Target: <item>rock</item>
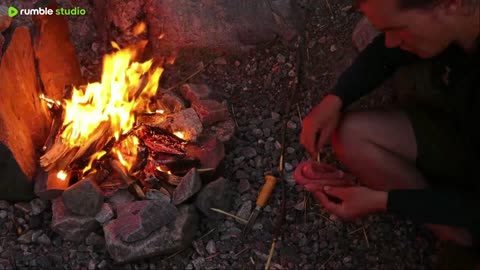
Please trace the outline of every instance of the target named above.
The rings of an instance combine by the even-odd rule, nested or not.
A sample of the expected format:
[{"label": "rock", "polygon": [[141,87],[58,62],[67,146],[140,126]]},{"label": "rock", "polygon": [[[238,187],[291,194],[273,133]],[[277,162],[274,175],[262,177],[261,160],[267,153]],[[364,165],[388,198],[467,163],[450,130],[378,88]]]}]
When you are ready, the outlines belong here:
[{"label": "rock", "polygon": [[29,244],[33,242],[33,238],[32,236],[34,231],[30,230],[26,232],[17,239],[17,241],[23,244]]},{"label": "rock", "polygon": [[366,17],[363,17],[357,24],[355,28],[354,29],[352,36],[352,41],[354,45],[357,49],[359,51],[361,51],[366,48],[379,33],[371,24]]},{"label": "rock", "polygon": [[188,141],[196,141],[199,135],[202,133],[203,129],[202,122],[193,108],[189,108],[173,114],[167,115],[165,121],[163,121],[154,125],[165,129],[173,133],[179,131],[184,134],[184,139]]},{"label": "rock", "polygon": [[105,244],[105,240],[104,237],[97,234],[93,232],[88,235],[88,236],[85,240],[85,244],[91,246],[100,246]]},{"label": "rock", "polygon": [[150,189],[150,190],[146,192],[146,199],[153,200],[163,200],[170,203],[171,201],[171,200],[170,196],[159,190]]},{"label": "rock", "polygon": [[8,202],[4,200],[0,200],[0,209],[5,210],[9,209],[10,205],[10,203],[8,203]]},{"label": "rock", "polygon": [[248,146],[250,147],[246,147],[242,149],[242,152],[245,157],[249,159],[253,158],[258,155],[257,154],[257,153],[255,149],[255,148]]},{"label": "rock", "polygon": [[252,210],[252,201],[245,201],[237,212],[236,215],[237,216],[246,220],[248,220],[249,217]]},{"label": "rock", "polygon": [[235,128],[236,126],[234,120],[230,117],[228,120],[216,123],[205,130],[205,135],[209,137],[213,136],[218,138],[221,142],[225,143],[229,141],[233,136],[235,132]]},{"label": "rock", "polygon": [[116,192],[107,200],[110,204],[112,206],[113,210],[117,211],[118,209],[118,205],[119,205],[130,202],[135,201],[135,197],[126,189],[121,189]]},{"label": "rock", "polygon": [[[149,38],[155,51],[174,50],[180,48],[206,48],[212,50],[243,51],[251,46],[267,43],[274,40],[276,36],[281,36],[285,39],[290,40],[296,35],[297,31],[296,27],[301,16],[299,8],[295,5],[295,1],[287,0],[281,0],[273,1],[269,0],[249,1],[234,0],[230,1],[215,0],[211,1],[202,0],[193,2],[189,0],[148,0],[145,6],[145,10],[150,32]],[[159,36],[165,37],[159,40]]]},{"label": "rock", "polygon": [[209,240],[206,245],[206,251],[211,255],[216,253],[217,251],[216,246],[214,240]]},{"label": "rock", "polygon": [[178,214],[177,208],[171,204],[166,202],[163,200],[144,200],[123,204],[118,211],[118,218],[110,222],[109,224],[113,223],[118,225],[111,225],[118,229],[116,233],[124,242],[133,242],[144,239],[147,236],[154,231],[168,224],[174,220]]},{"label": "rock", "polygon": [[184,202],[197,193],[201,189],[202,183],[200,177],[196,168],[192,168],[183,178],[175,190],[174,190],[172,198],[172,202],[174,205],[178,205]]},{"label": "rock", "polygon": [[186,149],[187,156],[193,157],[199,160],[202,168],[211,168],[216,169],[225,157],[225,149],[224,144],[215,137],[205,138],[200,139],[197,143],[191,143],[187,144]]},{"label": "rock", "polygon": [[52,201],[52,221],[51,226],[52,230],[56,232],[65,240],[73,241],[77,242],[82,241],[92,232],[96,230],[99,226],[98,222],[94,218],[90,216],[82,216],[75,214],[68,210],[65,206],[62,198],[58,198],[53,200]]},{"label": "rock", "polygon": [[175,113],[180,111],[186,108],[186,105],[183,99],[176,95],[175,93],[167,92],[161,96],[160,101],[167,111],[167,113]]},{"label": "rock", "polygon": [[250,191],[250,184],[248,180],[249,179],[243,178],[239,180],[239,183],[237,189],[239,193],[243,193],[248,191],[249,189]]},{"label": "rock", "polygon": [[204,257],[198,257],[193,260],[192,261],[192,265],[193,265],[195,270],[199,270],[204,269],[203,267],[206,261]]},{"label": "rock", "polygon": [[65,190],[62,197],[66,207],[71,211],[76,214],[87,216],[95,216],[99,212],[102,207],[104,199],[104,196],[102,191],[98,185],[92,177],[87,177],[71,186]]},{"label": "rock", "polygon": [[47,245],[51,245],[51,241],[49,237],[45,234],[42,234],[38,237],[37,242],[40,244]]},{"label": "rock", "polygon": [[195,206],[204,214],[209,217],[214,218],[219,218],[224,217],[219,214],[211,210],[210,208],[214,208],[221,209],[226,212],[230,208],[231,200],[230,202],[231,197],[229,194],[226,178],[221,177],[216,180],[207,184],[207,185],[203,187],[201,191],[199,192],[195,201]]},{"label": "rock", "polygon": [[217,101],[213,100],[197,100],[192,102],[191,107],[195,110],[199,117],[203,125],[203,126],[207,127],[212,125],[217,122],[225,121],[229,119],[229,113],[227,107],[221,103]]},{"label": "rock", "polygon": [[104,224],[111,220],[114,216],[114,213],[112,208],[109,203],[104,203],[101,208],[99,212],[95,215],[95,220],[99,222],[99,223],[103,225]]},{"label": "rock", "polygon": [[183,98],[189,102],[193,102],[198,100],[205,99],[209,97],[211,93],[211,90],[207,85],[203,84],[183,84],[179,89],[179,91],[183,97]]},{"label": "rock", "polygon": [[5,5],[0,5],[0,33],[4,32],[4,31],[10,27],[12,20],[12,18],[8,16],[8,7]]},{"label": "rock", "polygon": [[121,237],[119,231],[123,224],[116,222],[111,222],[103,227],[104,231],[107,249],[113,260],[117,263],[123,263],[149,257],[170,254],[178,251],[191,244],[194,236],[197,231],[198,223],[198,215],[195,209],[192,205],[181,205],[178,209],[178,215],[174,221],[153,232],[146,238],[135,242],[129,243],[124,242]]},{"label": "rock", "polygon": [[46,202],[43,200],[39,198],[33,199],[30,203],[32,211],[32,215],[37,215],[41,213],[45,210],[46,206]]}]

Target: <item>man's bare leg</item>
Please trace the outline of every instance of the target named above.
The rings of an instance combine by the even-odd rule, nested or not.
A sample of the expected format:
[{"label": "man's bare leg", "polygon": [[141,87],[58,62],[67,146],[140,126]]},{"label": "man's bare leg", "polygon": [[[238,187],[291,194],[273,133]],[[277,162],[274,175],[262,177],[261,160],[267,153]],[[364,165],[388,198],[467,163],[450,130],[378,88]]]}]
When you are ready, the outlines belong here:
[{"label": "man's bare leg", "polygon": [[[405,113],[401,111],[369,111],[347,112],[340,121],[339,126],[332,136],[332,145],[338,158],[359,180],[363,184],[373,189],[386,191],[394,189],[418,189],[427,187],[427,182],[415,165],[417,154],[417,146],[414,132],[409,120]],[[467,230],[441,225],[434,225],[430,224],[426,226],[441,240],[450,240],[466,246],[471,245],[471,237]]]}]

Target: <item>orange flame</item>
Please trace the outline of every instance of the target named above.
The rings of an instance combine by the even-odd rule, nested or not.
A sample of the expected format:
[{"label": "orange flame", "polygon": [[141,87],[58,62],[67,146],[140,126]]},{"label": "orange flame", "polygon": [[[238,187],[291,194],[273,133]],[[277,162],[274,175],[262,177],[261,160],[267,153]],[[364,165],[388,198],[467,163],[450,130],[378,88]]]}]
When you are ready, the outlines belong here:
[{"label": "orange flame", "polygon": [[[65,129],[62,134],[62,138],[71,146],[77,146],[85,142],[94,131],[104,122],[108,122],[110,130],[116,139],[131,129],[135,121],[134,112],[145,110],[151,97],[155,94],[163,69],[159,67],[149,71],[152,67],[152,60],[141,63],[133,61],[138,57],[139,53],[146,45],[146,40],[138,45],[119,50],[112,54],[105,56],[103,64],[103,72],[101,82],[90,83],[85,89],[73,88],[72,100],[65,100],[65,114],[64,123]],[[120,48],[116,43],[112,43],[113,48]]]}]

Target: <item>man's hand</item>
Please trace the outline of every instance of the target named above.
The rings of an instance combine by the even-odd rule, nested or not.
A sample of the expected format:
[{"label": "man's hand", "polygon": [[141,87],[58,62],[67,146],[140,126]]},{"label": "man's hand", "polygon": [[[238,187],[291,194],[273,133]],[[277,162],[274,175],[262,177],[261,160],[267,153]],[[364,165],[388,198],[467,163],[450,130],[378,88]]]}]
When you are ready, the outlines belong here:
[{"label": "man's hand", "polygon": [[323,186],[350,186],[354,185],[354,179],[353,175],[344,172],[334,167],[327,164],[322,163],[309,160],[301,162],[297,167],[294,173],[294,178],[298,184],[305,186],[306,189],[310,191],[316,190],[323,189]]},{"label": "man's hand", "polygon": [[340,113],[342,102],[339,97],[332,95],[328,95],[302,120],[302,125],[303,127],[300,138],[300,142],[306,149],[312,157],[316,157],[317,153],[321,151],[323,146],[327,141],[337,126],[341,113]]},{"label": "man's hand", "polygon": [[[387,203],[388,193],[384,191],[376,191],[362,186],[348,187],[326,187],[322,190],[313,191],[315,196],[325,208],[329,212],[343,219],[349,220],[353,220],[375,212],[386,211]],[[330,198],[328,196],[338,199],[340,202],[336,203]]]}]

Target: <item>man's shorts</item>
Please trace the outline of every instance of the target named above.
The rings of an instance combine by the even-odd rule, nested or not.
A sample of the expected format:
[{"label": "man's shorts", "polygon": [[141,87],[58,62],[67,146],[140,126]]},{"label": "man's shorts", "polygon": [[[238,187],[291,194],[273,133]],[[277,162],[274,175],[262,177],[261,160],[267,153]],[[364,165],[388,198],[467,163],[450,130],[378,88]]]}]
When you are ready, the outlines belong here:
[{"label": "man's shorts", "polygon": [[401,90],[397,87],[397,95],[401,106],[407,114],[415,134],[417,145],[417,156],[416,165],[432,187],[438,187],[453,186],[460,189],[470,189],[471,178],[475,166],[474,161],[476,157],[470,145],[469,140],[457,121],[454,108],[463,104],[457,104],[462,101],[445,88],[435,86],[432,80],[431,65],[419,65],[411,67],[399,77],[404,82],[410,82],[410,85],[404,83]]}]

